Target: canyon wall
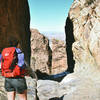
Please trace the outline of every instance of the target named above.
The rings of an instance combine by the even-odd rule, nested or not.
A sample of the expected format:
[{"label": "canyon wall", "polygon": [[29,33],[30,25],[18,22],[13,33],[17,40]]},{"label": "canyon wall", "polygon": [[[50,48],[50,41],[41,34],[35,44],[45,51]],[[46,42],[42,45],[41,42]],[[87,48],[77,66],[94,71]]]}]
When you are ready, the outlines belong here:
[{"label": "canyon wall", "polygon": [[[37,83],[37,94],[40,100],[55,100],[59,99],[64,100],[100,100],[100,48],[100,0],[74,0],[74,1],[70,9],[68,17],[66,21],[65,29],[66,33],[66,41],[67,49],[68,59],[68,71],[73,72],[75,73],[73,73],[68,75],[59,83],[54,81],[46,80],[38,80]],[[30,24],[29,10],[27,0],[0,0],[0,49],[0,53],[2,49],[8,45],[8,37],[13,36],[14,36],[21,41],[22,48],[25,53],[25,59],[29,62],[31,48],[30,50],[30,35],[29,22]],[[0,76],[1,81],[0,92],[0,98],[6,100],[6,95],[3,84],[4,80],[5,79]],[[30,90],[34,90],[30,92],[28,89],[28,93],[29,97],[33,97],[33,95],[29,96],[33,91],[35,95],[35,90],[36,89],[32,89],[36,86],[33,86],[33,82],[30,78],[29,81],[30,86],[28,85],[30,89]],[[33,45],[33,49],[35,49],[36,53],[38,50],[36,46],[40,46],[40,48],[44,48],[38,44],[36,42],[36,45]],[[44,37],[43,37],[45,41],[42,41],[44,43],[48,43],[48,40]],[[36,37],[35,36],[33,39],[33,40],[38,38]],[[33,57],[33,65],[35,60]],[[47,55],[46,59],[50,58]],[[38,55],[38,57],[41,53],[41,51]],[[32,100],[32,98],[29,99]]]},{"label": "canyon wall", "polygon": [[52,39],[52,44],[51,42],[52,46],[51,44],[52,52],[52,74],[57,74],[63,72],[67,70],[67,60],[66,49],[66,45],[64,41],[55,39]]},{"label": "canyon wall", "polygon": [[69,14],[69,19],[72,21],[73,25],[73,33],[75,41],[73,44],[72,51],[73,49],[75,63],[75,67],[74,71],[77,73],[81,73],[80,72],[86,75],[86,74],[90,74],[90,75],[96,72],[96,73],[100,71],[99,69],[100,67],[100,36],[100,13],[99,15],[100,9],[100,1],[98,0],[75,0],[72,6],[71,7]]},{"label": "canyon wall", "polygon": [[[44,73],[44,72],[48,74],[57,74],[63,72],[67,69],[67,61],[66,50],[66,46],[64,42],[65,41],[54,39],[50,40],[45,36],[42,34],[36,29],[31,29],[31,66],[33,69],[34,70],[39,70]],[[51,41],[51,46],[49,45],[49,41]]]},{"label": "canyon wall", "polygon": [[73,72],[73,73],[67,75],[60,83],[52,81],[43,80],[39,80],[37,83],[37,89],[39,98],[43,100],[100,100],[100,56],[100,0],[74,0],[74,1],[71,7],[67,18],[65,27],[66,35],[66,41],[67,49],[65,50],[70,50],[66,52],[69,53],[68,58],[70,58],[68,61],[68,71]]},{"label": "canyon wall", "polygon": [[41,72],[45,72],[49,74],[51,73],[51,67],[52,57],[52,53],[51,49],[49,45],[49,41],[48,38],[43,35],[36,29],[31,29],[31,65],[33,69],[33,70],[37,71],[35,70],[40,70]]},{"label": "canyon wall", "polygon": [[28,1],[26,0],[0,0],[0,51],[1,53],[2,49],[8,46],[8,41],[9,37],[15,37],[21,42],[22,50],[23,50],[25,54],[25,58],[28,63],[30,62],[30,51],[31,53],[30,44],[30,27],[29,29],[30,21],[30,17],[29,10]]},{"label": "canyon wall", "polygon": [[[29,65],[30,61],[30,56],[31,52],[30,43],[30,34],[31,36],[30,29],[30,18],[28,2],[27,0],[0,0],[0,52],[1,54],[2,49],[6,47],[8,47],[8,42],[9,38],[13,39],[13,37],[17,38],[21,43],[22,50],[25,54],[25,59]],[[28,89],[28,99],[30,100],[34,99],[35,100],[35,81],[32,79],[27,78],[26,81],[27,79]],[[4,88],[4,79],[5,81],[4,77],[1,76],[1,69],[0,72],[0,100],[7,100],[7,96],[6,92]],[[18,99],[19,98],[15,99],[18,100]],[[31,84],[31,89],[30,87]]]}]

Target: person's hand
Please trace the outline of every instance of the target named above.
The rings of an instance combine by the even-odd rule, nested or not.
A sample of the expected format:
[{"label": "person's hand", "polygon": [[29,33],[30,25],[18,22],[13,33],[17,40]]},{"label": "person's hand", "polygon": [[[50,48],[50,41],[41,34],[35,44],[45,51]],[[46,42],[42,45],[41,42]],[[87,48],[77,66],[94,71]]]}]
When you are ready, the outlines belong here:
[{"label": "person's hand", "polygon": [[4,72],[4,76],[10,78],[10,77],[14,77],[14,76],[13,72],[9,72],[9,73]]},{"label": "person's hand", "polygon": [[26,68],[24,74],[26,76],[30,76],[29,73],[29,72]]}]

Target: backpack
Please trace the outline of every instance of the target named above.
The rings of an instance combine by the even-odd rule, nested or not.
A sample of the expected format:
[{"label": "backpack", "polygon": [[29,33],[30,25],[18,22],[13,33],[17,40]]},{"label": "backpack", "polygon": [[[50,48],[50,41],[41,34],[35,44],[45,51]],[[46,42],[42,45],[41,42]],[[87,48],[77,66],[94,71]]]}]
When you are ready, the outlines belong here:
[{"label": "backpack", "polygon": [[[11,47],[3,49],[2,54],[1,66],[2,76],[6,77],[14,77],[21,76],[21,70],[19,66],[17,65],[18,59],[18,55],[16,51],[16,48],[14,47]],[[23,73],[24,75],[24,71],[22,71]],[[13,73],[13,76],[12,75]]]}]

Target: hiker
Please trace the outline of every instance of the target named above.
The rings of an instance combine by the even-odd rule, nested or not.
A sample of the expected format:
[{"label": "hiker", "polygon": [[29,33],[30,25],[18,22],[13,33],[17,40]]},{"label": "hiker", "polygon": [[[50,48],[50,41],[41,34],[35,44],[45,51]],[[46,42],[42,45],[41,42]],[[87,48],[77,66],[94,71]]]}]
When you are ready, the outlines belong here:
[{"label": "hiker", "polygon": [[2,76],[6,77],[5,78],[5,86],[4,84],[5,89],[7,92],[7,94],[8,100],[15,100],[16,93],[18,93],[19,99],[22,100],[27,100],[27,86],[26,82],[25,75],[27,72],[25,69],[26,66],[24,62],[24,55],[21,50],[20,48],[20,44],[19,41],[14,38],[12,39],[10,39],[9,43],[9,47],[8,47],[4,49],[3,49],[2,53],[1,68],[2,72]]},{"label": "hiker", "polygon": [[2,56],[0,52],[0,71],[1,69],[1,60]]}]

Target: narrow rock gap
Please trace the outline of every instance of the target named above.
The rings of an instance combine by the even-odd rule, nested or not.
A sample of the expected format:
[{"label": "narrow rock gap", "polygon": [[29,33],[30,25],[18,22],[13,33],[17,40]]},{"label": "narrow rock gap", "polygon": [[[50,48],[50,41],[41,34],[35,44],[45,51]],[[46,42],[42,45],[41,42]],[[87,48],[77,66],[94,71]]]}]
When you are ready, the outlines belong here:
[{"label": "narrow rock gap", "polygon": [[68,17],[66,21],[65,29],[66,39],[66,46],[67,60],[68,67],[67,71],[71,73],[74,72],[74,66],[75,62],[73,58],[72,45],[73,44],[75,40],[73,34],[73,24],[69,17]]}]

